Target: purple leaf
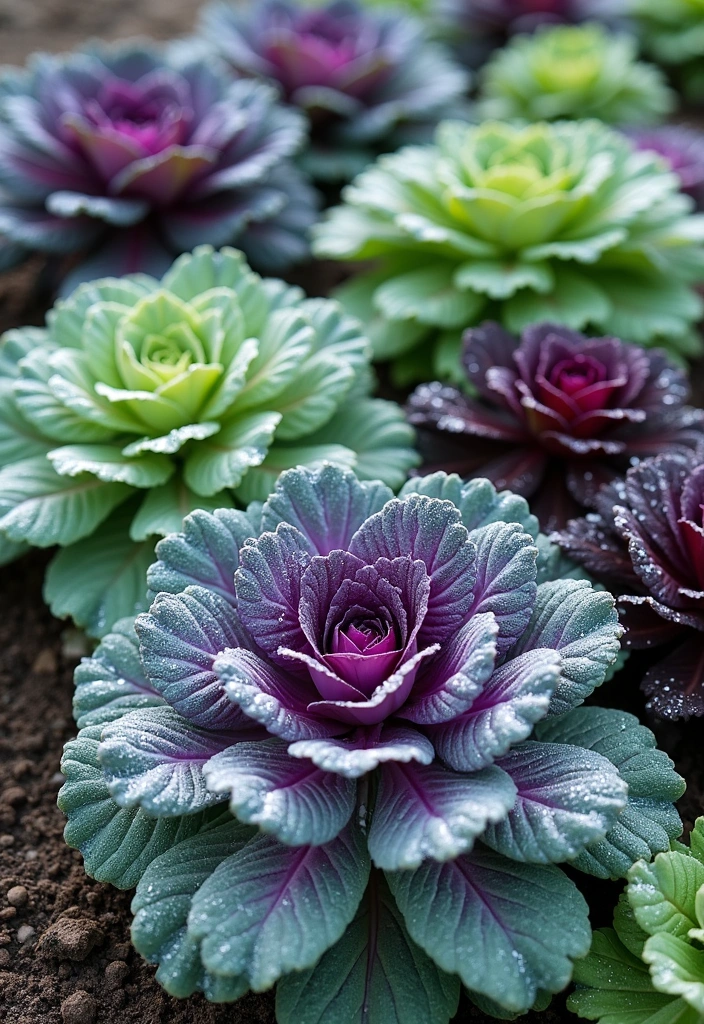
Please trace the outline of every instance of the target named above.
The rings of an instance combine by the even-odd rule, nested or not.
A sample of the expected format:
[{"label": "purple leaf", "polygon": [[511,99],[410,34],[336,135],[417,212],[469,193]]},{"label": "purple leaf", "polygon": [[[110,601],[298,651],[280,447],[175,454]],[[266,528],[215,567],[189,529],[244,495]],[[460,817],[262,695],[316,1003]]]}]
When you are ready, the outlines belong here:
[{"label": "purple leaf", "polygon": [[241,742],[224,750],[209,761],[204,771],[208,789],[229,796],[231,810],[244,823],[255,825],[287,845],[321,845],[334,839],[349,821],[354,808],[357,787],[351,779],[321,770],[311,762],[293,758],[287,752],[287,744],[275,738],[255,743]]},{"label": "purple leaf", "polygon": [[687,719],[692,716],[702,716],[704,712],[704,633],[694,632],[647,672],[640,686],[648,698],[647,709],[665,719]]},{"label": "purple leaf", "polygon": [[415,869],[428,857],[441,862],[450,860],[472,848],[475,838],[483,833],[489,823],[501,821],[513,806],[517,790],[507,773],[493,765],[471,774],[456,773],[435,762],[426,766],[413,763],[388,762],[381,768],[379,785],[369,837],[369,851],[375,865],[387,871]]},{"label": "purple leaf", "polygon": [[472,613],[491,612],[495,616],[499,629],[497,648],[500,655],[509,650],[526,629],[531,616],[537,591],[536,581],[536,560],[538,552],[531,537],[516,523],[495,523],[475,531],[473,537],[477,550],[477,579],[474,587],[475,599]]},{"label": "purple leaf", "polygon": [[419,645],[442,642],[452,636],[466,621],[474,598],[472,590],[475,579],[475,549],[461,520],[460,512],[449,503],[412,494],[407,499],[390,501],[382,511],[370,517],[354,535],[349,550],[369,564],[381,557],[392,559],[403,555],[422,560],[431,579],[431,588],[427,614],[419,634]]}]

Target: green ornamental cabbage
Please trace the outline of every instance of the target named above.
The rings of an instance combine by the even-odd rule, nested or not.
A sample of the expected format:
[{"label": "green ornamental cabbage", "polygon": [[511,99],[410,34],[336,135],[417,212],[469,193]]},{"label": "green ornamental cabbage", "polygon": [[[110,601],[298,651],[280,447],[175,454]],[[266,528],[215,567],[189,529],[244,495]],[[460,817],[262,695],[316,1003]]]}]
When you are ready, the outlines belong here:
[{"label": "green ornamental cabbage", "polygon": [[672,851],[658,854],[652,864],[640,859],[628,872],[629,883],[616,908],[613,927],[594,932],[591,953],[575,967],[577,989],[568,1002],[568,1007],[583,1017],[612,1024],[700,1024],[704,1018],[704,819],[700,816],[691,835],[690,848],[674,841]]},{"label": "green ornamental cabbage", "polygon": [[376,260],[377,264],[345,286],[338,296],[346,307],[364,320],[378,360],[395,359],[397,380],[458,375],[458,352],[463,329],[491,317],[515,333],[540,320],[611,334],[645,345],[658,343],[687,356],[700,350],[692,326],[704,309],[693,285],[704,279],[704,217],[692,215],[693,201],[678,191],[678,180],[652,152],[635,152],[627,138],[594,120],[522,126],[490,121],[476,126],[447,121],[438,128],[435,145],[409,148],[380,159],[343,192],[345,204],[335,208],[315,231],[316,255],[343,260]]},{"label": "green ornamental cabbage", "polygon": [[658,62],[681,70],[684,88],[692,99],[701,99],[704,94],[704,0],[629,0],[629,12],[633,17],[639,33],[644,51]]},{"label": "green ornamental cabbage", "polygon": [[330,300],[306,299],[301,290],[252,273],[237,250],[203,247],[177,260],[161,281],[142,275],[84,284],[47,314],[47,329],[26,328],[7,333],[0,351],[0,562],[7,562],[30,545],[62,548],[49,567],[45,594],[56,615],[70,615],[93,634],[103,635],[118,618],[147,607],[144,577],[158,538],[181,528],[183,517],[196,508],[211,510],[265,499],[280,471],[299,464],[316,465],[324,461],[355,469],[360,478],[379,478],[398,488],[417,459],[412,449],[412,432],[397,405],[370,398],[369,344],[359,325]]},{"label": "green ornamental cabbage", "polygon": [[666,84],[663,73],[656,67],[636,60],[637,44],[633,36],[612,34],[596,23],[575,26],[558,26],[542,29],[532,36],[520,35],[499,51],[484,69],[479,109],[483,117],[504,119],[521,118],[532,121],[545,119],[596,117],[610,124],[654,124],[674,108],[675,97]]}]

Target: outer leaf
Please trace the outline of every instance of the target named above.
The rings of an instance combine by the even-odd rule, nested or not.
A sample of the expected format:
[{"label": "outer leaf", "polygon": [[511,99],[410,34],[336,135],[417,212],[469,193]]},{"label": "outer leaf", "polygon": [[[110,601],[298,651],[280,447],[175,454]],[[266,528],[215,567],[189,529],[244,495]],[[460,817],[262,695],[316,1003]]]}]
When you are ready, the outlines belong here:
[{"label": "outer leaf", "polygon": [[588,581],[567,579],[543,583],[538,588],[533,615],[523,635],[513,650],[514,654],[539,648],[550,648],[559,651],[562,664],[560,682],[554,692],[550,707],[551,715],[561,714],[580,704],[595,688],[603,683],[609,668],[618,655],[620,638],[623,633],[611,595],[604,591],[594,591]]},{"label": "outer leaf", "polygon": [[654,988],[648,971],[642,960],[629,952],[611,928],[597,930],[593,936],[592,947],[587,957],[576,962],[574,972],[577,990],[568,997],[567,1008],[582,1017],[592,1020],[599,1020],[603,1024],[697,1024],[697,1015],[680,999],[658,992]]},{"label": "outer leaf", "polygon": [[256,992],[271,987],[278,978],[290,971],[311,967],[325,951],[339,939],[354,916],[362,898],[369,874],[369,863],[360,829],[349,826],[339,837],[324,846],[293,848],[285,846],[268,836],[255,837],[240,851],[223,862],[203,885],[194,898],[188,921],[188,934],[195,939],[202,939],[201,956],[206,969],[227,976],[245,975]]},{"label": "outer leaf", "polygon": [[239,647],[245,640],[238,620],[232,607],[215,594],[201,587],[188,587],[183,594],[175,596],[163,593],[157,596],[148,615],[140,615],[135,624],[140,643],[142,662],[151,684],[180,715],[197,725],[212,729],[239,729],[250,723],[238,708],[229,701],[213,668],[215,658],[228,647]]},{"label": "outer leaf", "polygon": [[631,715],[616,710],[590,707],[577,709],[563,716],[547,719],[536,726],[535,735],[541,741],[574,744],[604,755],[615,765],[629,786],[629,802],[614,826],[604,838],[591,843],[574,861],[575,867],[601,878],[625,876],[631,865],[640,858],[650,860],[653,855],[670,847],[670,842],[680,836],[682,825],[672,802],[684,792],[684,781],[673,769],[672,763],[665,753],[655,749],[655,737]]},{"label": "outer leaf", "polygon": [[173,477],[166,484],[149,490],[133,519],[130,529],[130,537],[138,542],[155,535],[166,536],[172,533],[178,533],[182,530],[184,518],[198,508],[212,513],[218,509],[231,507],[232,501],[228,493],[224,491],[210,498],[197,495],[193,492],[177,477]]},{"label": "outer leaf", "polygon": [[672,995],[681,996],[700,1016],[704,1014],[704,950],[694,947],[690,944],[669,934],[658,933],[646,942],[642,958],[650,965],[650,971],[654,986],[659,990]]},{"label": "outer leaf", "polygon": [[456,1011],[459,997],[459,980],[442,972],[410,938],[400,914],[382,877],[373,873],[364,899],[354,920],[338,943],[327,951],[312,970],[286,975],[277,986],[276,1013],[279,1024],[429,1024],[447,1024]]},{"label": "outer leaf", "polygon": [[166,482],[173,474],[175,467],[172,461],[165,455],[148,453],[132,458],[125,457],[117,447],[108,445],[80,445],[74,444],[56,448],[46,456],[61,476],[75,477],[87,472],[105,482],[121,482],[133,487],[146,488],[157,487]]},{"label": "outer leaf", "polygon": [[189,488],[206,497],[214,495],[220,491],[239,484],[249,468],[262,464],[282,416],[278,413],[267,412],[254,414],[230,422],[214,437],[201,441],[189,456],[184,467],[184,479]]},{"label": "outer leaf", "polygon": [[254,825],[289,845],[321,845],[332,840],[348,822],[354,809],[357,788],[353,781],[341,775],[323,771],[310,762],[292,758],[287,752],[287,744],[276,738],[255,743],[241,742],[216,755],[208,762],[204,772],[209,789],[217,793],[229,795],[231,810],[242,821]]},{"label": "outer leaf", "polygon": [[555,863],[574,858],[589,842],[606,835],[627,803],[628,787],[612,764],[603,756],[576,746],[527,741],[509,752],[497,762],[516,785],[518,794],[514,805],[505,819],[489,826],[483,838],[489,846],[511,859],[535,863]]},{"label": "outer leaf", "polygon": [[392,871],[417,868],[426,858],[447,861],[470,849],[476,837],[482,834],[489,823],[502,820],[514,804],[516,789],[508,775],[493,765],[468,775],[451,771],[436,763],[427,766],[389,762],[383,766],[369,836],[369,850],[374,864],[379,868]]},{"label": "outer leaf", "polygon": [[146,592],[146,572],[154,556],[153,542],[148,540],[138,544],[131,540],[128,532],[134,509],[131,503],[116,510],[94,535],[69,546],[56,554],[49,566],[45,580],[44,597],[56,617],[70,616],[92,636],[104,636],[118,620],[145,610],[149,604]]},{"label": "outer leaf", "polygon": [[411,478],[404,486],[398,495],[402,498],[415,493],[450,501],[460,509],[463,523],[472,537],[473,531],[497,522],[517,523],[535,540],[538,535],[538,521],[530,512],[527,500],[509,491],[497,492],[492,483],[487,479],[479,478],[464,483],[458,475],[437,472],[427,476]]},{"label": "outer leaf", "polygon": [[474,587],[475,599],[473,614],[492,611],[499,627],[497,647],[500,655],[512,647],[525,630],[530,620],[536,598],[536,560],[538,552],[530,537],[516,524],[495,523],[476,530],[472,538],[477,547],[477,579]]},{"label": "outer leaf", "polygon": [[674,851],[659,854],[651,864],[639,860],[629,872],[628,898],[640,927],[649,935],[665,933],[686,939],[691,929],[698,927],[695,899],[704,882],[704,866],[695,857]]},{"label": "outer leaf", "polygon": [[105,483],[88,474],[73,478],[59,476],[44,456],[36,456],[0,469],[0,528],[12,541],[27,541],[35,546],[48,547],[58,544],[67,545],[92,533],[108,516],[113,509],[128,497],[131,488],[122,483]]},{"label": "outer leaf", "polygon": [[235,600],[234,575],[239,563],[239,549],[247,538],[259,534],[256,525],[246,513],[227,509],[212,513],[196,511],[184,518],[183,532],[167,537],[158,543],[156,550],[158,560],[148,569],[147,582],[152,593],[165,592],[179,594],[190,585],[202,585],[231,603]]},{"label": "outer leaf", "polygon": [[134,628],[134,619],[130,617],[117,621],[110,632],[105,636],[90,658],[83,658],[74,673],[75,689],[73,701],[73,713],[79,728],[91,725],[100,725],[114,720],[134,709],[164,705],[163,698],[150,685],[144,673],[139,655],[138,641]]},{"label": "outer leaf", "polygon": [[211,974],[204,969],[200,957],[200,943],[187,936],[186,923],[193,896],[222,861],[246,844],[252,836],[252,830],[226,815],[222,824],[215,823],[204,832],[182,841],[162,854],[151,863],[140,880],[131,908],[135,915],[131,929],[132,941],[139,953],[150,962],[160,964],[155,977],[169,994],[178,998],[185,998],[197,991],[202,991],[208,999],[217,1002],[232,1001],[243,995],[247,988],[246,979],[239,977],[227,979]]},{"label": "outer leaf", "polygon": [[507,752],[511,746],[529,737],[535,723],[546,715],[553,691],[560,677],[560,657],[555,651],[543,649],[527,652],[507,662],[495,671],[469,710],[457,719],[429,729],[437,754],[449,765],[458,771],[473,771],[491,763],[495,758]]},{"label": "outer leaf", "polygon": [[58,805],[68,818],[64,833],[67,844],[82,851],[86,872],[98,881],[109,882],[122,890],[134,887],[151,861],[180,841],[196,834],[217,812],[209,811],[180,818],[158,819],[148,817],[141,808],[120,808],[110,796],[97,755],[101,726],[92,726],[82,730],[77,738],[66,744],[60,768],[67,779],[59,794]]},{"label": "outer leaf", "polygon": [[586,903],[574,884],[555,866],[518,864],[480,846],[471,852],[443,865],[429,860],[414,872],[389,873],[387,879],[413,939],[446,971],[458,974],[469,989],[485,995],[509,1011],[524,1011],[533,1006],[540,988],[552,993],[561,990],[571,978],[572,960],[588,953],[590,938]]},{"label": "outer leaf", "polygon": [[118,804],[123,807],[140,806],[153,817],[171,817],[194,813],[223,801],[219,794],[208,789],[203,773],[203,767],[208,760],[231,743],[232,733],[197,728],[168,706],[142,709],[129,713],[104,728],[98,753],[110,793]]}]

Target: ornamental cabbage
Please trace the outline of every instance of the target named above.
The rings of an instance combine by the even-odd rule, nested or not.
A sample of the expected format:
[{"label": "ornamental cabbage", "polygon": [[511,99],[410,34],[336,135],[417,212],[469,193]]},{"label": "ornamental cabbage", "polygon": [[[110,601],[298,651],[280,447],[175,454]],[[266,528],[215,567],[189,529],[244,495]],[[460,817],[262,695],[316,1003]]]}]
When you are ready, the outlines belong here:
[{"label": "ornamental cabbage", "polygon": [[560,26],[541,30],[531,37],[519,36],[497,54],[483,70],[478,111],[483,118],[541,120],[594,117],[611,124],[650,124],[660,120],[675,107],[675,95],[667,86],[663,73],[657,67],[636,60],[637,44],[633,36],[612,34],[596,23],[580,26]]},{"label": "ornamental cabbage", "polygon": [[93,634],[102,635],[115,620],[144,607],[144,574],[153,557],[155,538],[180,529],[183,516],[196,508],[214,509],[265,499],[280,471],[292,465],[334,461],[398,488],[415,462],[410,429],[397,405],[368,397],[371,382],[368,343],[358,323],[345,316],[333,300],[306,299],[300,289],[252,274],[237,250],[202,247],[178,260],[161,281],[139,275],[84,284],[48,314],[46,330],[28,328],[7,333],[0,354],[0,555],[5,562],[29,545],[62,547],[47,571],[46,596],[57,616],[70,615]]},{"label": "ornamental cabbage", "polygon": [[699,817],[690,836],[690,848],[676,842],[672,851],[658,854],[652,864],[639,860],[628,873],[629,883],[616,908],[612,928],[600,929],[594,933],[591,951],[575,968],[576,991],[569,998],[568,1007],[580,1016],[610,1024],[633,1024],[648,1021],[675,1022],[679,1024],[700,1024],[704,1016],[704,818]]},{"label": "ornamental cabbage", "polygon": [[279,104],[274,90],[261,83],[231,81],[215,60],[199,58],[186,48],[181,55],[139,45],[125,45],[109,48],[92,48],[62,57],[36,55],[25,70],[5,69],[0,77],[0,231],[6,239],[0,252],[0,266],[19,261],[33,251],[57,255],[77,253],[86,258],[66,285],[106,275],[143,271],[162,275],[175,256],[202,243],[224,245],[236,242],[258,269],[278,271],[308,255],[306,233],[316,216],[316,195],[290,160],[305,140],[305,123],[298,113]]},{"label": "ornamental cabbage", "polygon": [[544,529],[560,527],[585,507],[593,507],[599,487],[622,477],[635,461],[664,452],[686,452],[704,444],[704,411],[687,406],[690,391],[686,373],[657,350],[648,351],[614,338],[592,338],[546,323],[527,328],[519,340],[491,322],[465,332],[462,359],[466,387],[461,390],[438,382],[422,385],[410,396],[407,409],[410,422],[421,430],[419,442],[427,464],[437,469],[451,468],[463,476],[483,476],[528,498]]},{"label": "ornamental cabbage", "polygon": [[148,584],[156,596],[149,613],[122,623],[76,671],[75,713],[81,733],[65,749],[60,807],[67,813],[66,840],[83,851],[88,873],[125,888],[136,886],[132,939],[171,995],[201,991],[217,1002],[277,986],[279,1024],[367,1021],[382,1024],[446,1024],[456,1010],[461,980],[481,1007],[500,1014],[521,1012],[568,983],[574,958],[586,955],[590,939],[586,904],[574,883],[556,865],[563,862],[601,878],[623,876],[634,860],[667,848],[682,827],[671,803],[683,786],[651,734],[627,713],[580,705],[604,679],[618,653],[620,631],[610,594],[596,591],[539,533],[523,498],[441,473],[407,482],[397,499],[383,483],[360,483],[351,472],[330,466],[287,470],[263,507],[191,513],[182,532],[160,541]]},{"label": "ornamental cabbage", "polygon": [[704,0],[668,0],[664,3],[657,0],[628,0],[627,7],[635,22],[643,48],[652,58],[681,74],[683,87],[691,100],[699,102],[704,94]]},{"label": "ornamental cabbage", "polygon": [[217,2],[204,11],[203,32],[212,47],[240,74],[276,82],[286,102],[302,111],[310,122],[311,146],[300,156],[304,166],[316,177],[329,180],[349,180],[379,153],[394,150],[404,141],[427,141],[439,120],[452,115],[469,86],[469,77],[438,44],[428,42],[425,26],[404,13],[367,10],[354,0],[335,0],[313,9],[294,0],[258,0],[242,7]]},{"label": "ornamental cabbage", "polygon": [[335,208],[315,230],[317,255],[342,260],[374,260],[376,264],[344,286],[338,295],[347,308],[366,322],[377,359],[394,359],[398,378],[412,380],[452,376],[461,380],[458,358],[463,330],[490,316],[516,334],[531,324],[545,321],[621,337],[640,344],[660,343],[679,353],[692,354],[702,347],[692,328],[704,309],[694,285],[704,279],[704,216],[692,215],[693,201],[678,191],[678,181],[655,154],[635,151],[627,138],[595,121],[539,123],[523,127],[496,121],[474,126],[451,122],[440,125],[434,146],[408,148],[381,159],[344,191],[345,205]]}]

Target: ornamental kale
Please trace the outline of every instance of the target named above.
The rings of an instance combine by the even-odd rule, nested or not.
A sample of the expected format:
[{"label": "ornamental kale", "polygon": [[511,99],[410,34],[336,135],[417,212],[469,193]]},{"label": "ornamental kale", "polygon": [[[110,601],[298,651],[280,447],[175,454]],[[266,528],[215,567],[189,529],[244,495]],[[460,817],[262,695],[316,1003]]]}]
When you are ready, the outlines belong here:
[{"label": "ornamental kale", "polygon": [[312,146],[301,158],[306,168],[321,179],[341,180],[352,178],[380,152],[394,150],[404,141],[429,139],[438,121],[450,115],[469,86],[468,76],[439,45],[427,41],[424,27],[405,14],[365,10],[356,0],[334,0],[314,10],[293,0],[257,0],[243,9],[220,3],[206,9],[203,27],[205,36],[223,58],[242,74],[276,81],[288,103],[304,111],[310,122]]},{"label": "ornamental kale", "polygon": [[237,242],[257,268],[276,271],[307,255],[305,236],[316,215],[314,193],[288,159],[297,151],[305,138],[305,122],[297,113],[278,104],[273,90],[262,84],[230,81],[214,62],[187,56],[182,60],[156,49],[126,47],[91,49],[64,57],[35,56],[26,71],[6,71],[0,78],[0,229],[8,245],[0,254],[5,265],[37,250],[53,254],[76,253],[89,256],[70,281],[141,271],[162,274],[175,256],[202,243],[221,245]]},{"label": "ornamental kale", "polygon": [[704,1015],[704,819],[699,817],[690,838],[690,848],[675,842],[672,852],[659,853],[651,865],[640,860],[628,873],[629,883],[616,908],[612,927],[595,931],[591,952],[575,966],[576,992],[568,999],[568,1007],[580,1016],[610,1024],[637,1024],[642,1021],[676,1022],[680,1024],[700,1024]]},{"label": "ornamental kale", "polygon": [[693,284],[704,279],[704,217],[691,214],[694,201],[678,192],[678,180],[653,153],[635,152],[626,137],[595,121],[537,123],[523,128],[497,121],[475,126],[447,122],[439,127],[435,146],[409,148],[381,159],[344,191],[345,205],[336,208],[316,230],[316,254],[337,259],[376,260],[376,266],[351,281],[338,295],[349,310],[365,321],[378,359],[395,359],[398,379],[461,378],[459,356],[463,330],[489,316],[516,333],[542,320],[614,335],[641,344],[660,342],[681,353],[699,352],[702,343],[691,327],[704,310]]},{"label": "ornamental kale", "polygon": [[581,26],[561,26],[543,29],[532,36],[519,36],[497,54],[482,72],[482,86],[479,99],[479,113],[485,118],[539,120],[554,120],[560,118],[595,117],[612,124],[648,124],[657,122],[675,107],[675,95],[667,86],[663,73],[657,67],[636,60],[637,44],[633,36],[611,34],[597,23]]},{"label": "ornamental kale", "polygon": [[704,442],[704,411],[686,406],[690,393],[686,374],[658,350],[646,351],[613,338],[592,338],[546,323],[525,329],[520,343],[497,324],[487,323],[465,333],[462,362],[472,395],[437,382],[418,387],[407,403],[410,423],[424,429],[420,439],[428,463],[435,468],[451,469],[465,476],[487,476],[498,488],[506,487],[531,499],[531,506],[546,530],[562,526],[584,506],[593,507],[599,487],[623,476],[633,461],[665,451],[687,451]]},{"label": "ornamental kale", "polygon": [[704,664],[702,660],[702,636],[704,624],[704,449],[695,454],[665,454],[646,460],[628,471],[623,482],[604,489],[597,497],[598,513],[572,521],[554,539],[574,558],[618,593],[619,612],[626,631],[625,644],[633,649],[646,649],[664,644],[670,645],[665,657],[646,672],[641,686],[649,698],[648,708],[657,715],[673,719],[704,715]]},{"label": "ornamental kale", "polygon": [[698,209],[704,208],[704,134],[699,130],[681,125],[665,125],[656,128],[642,129],[632,129],[627,133],[638,149],[652,151],[659,154],[679,179],[681,188],[695,199]]},{"label": "ornamental kale", "polygon": [[624,875],[634,860],[667,848],[682,827],[671,803],[683,785],[649,731],[624,712],[579,706],[604,679],[618,653],[620,630],[610,594],[597,591],[542,538],[523,498],[438,473],[406,484],[397,499],[383,483],[362,483],[342,468],[285,471],[264,507],[191,513],[180,533],[160,541],[148,583],[157,596],[148,614],[123,622],[77,670],[75,708],[80,735],[66,747],[60,804],[68,816],[66,839],[83,851],[88,873],[123,887],[137,886],[133,940],[170,994],[185,996],[199,989],[216,1002],[277,986],[279,1024],[367,1021],[377,1024],[446,1024],[456,1009],[461,979],[484,1010],[519,1013],[569,982],[573,959],[586,954],[590,938],[585,901],[557,864],[564,861],[599,878]]},{"label": "ornamental kale", "polygon": [[652,58],[680,73],[683,87],[691,101],[700,102],[704,94],[704,0],[669,0],[665,3],[654,0],[629,0],[628,7],[639,32],[643,48]]},{"label": "ornamental kale", "polygon": [[144,574],[153,557],[155,538],[180,529],[183,516],[196,508],[214,509],[266,498],[279,472],[292,465],[329,461],[356,467],[361,477],[380,478],[398,488],[416,461],[410,429],[397,405],[368,397],[370,384],[368,343],[358,325],[329,300],[306,300],[300,289],[253,275],[236,250],[203,247],[177,261],[160,282],[143,275],[86,283],[49,313],[47,328],[10,331],[0,352],[0,556],[5,562],[29,545],[63,547],[49,567],[45,594],[56,615],[70,615],[93,634],[102,635],[119,618],[145,607]]}]

